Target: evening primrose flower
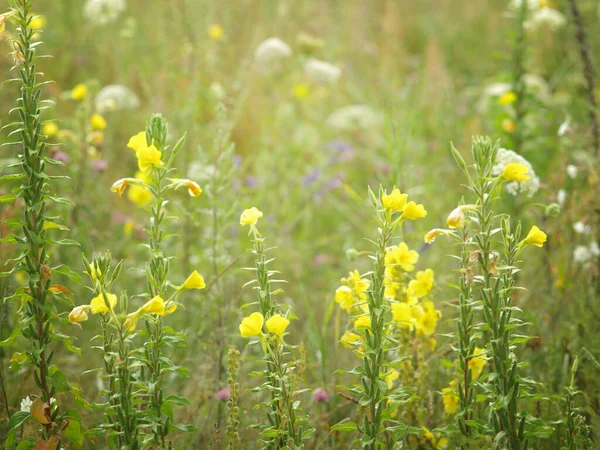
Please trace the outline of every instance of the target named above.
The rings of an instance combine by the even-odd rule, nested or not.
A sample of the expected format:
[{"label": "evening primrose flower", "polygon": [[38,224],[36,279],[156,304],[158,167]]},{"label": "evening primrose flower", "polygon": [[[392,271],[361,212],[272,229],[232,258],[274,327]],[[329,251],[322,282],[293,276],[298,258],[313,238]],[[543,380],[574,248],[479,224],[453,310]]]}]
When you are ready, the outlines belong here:
[{"label": "evening primrose flower", "polygon": [[437,228],[429,231],[424,237],[424,242],[427,244],[431,244],[434,242],[438,235],[442,234],[444,235],[448,234],[448,231],[443,229]]},{"label": "evening primrose flower", "polygon": [[222,39],[224,35],[224,30],[221,25],[216,24],[212,24],[208,29],[207,33],[210,38],[211,39],[216,41],[218,40],[222,40]]},{"label": "evening primrose flower", "polygon": [[406,328],[410,326],[412,322],[412,310],[411,306],[407,303],[403,302],[396,302],[391,305],[393,320],[398,323],[401,328]]},{"label": "evening primrose flower", "polygon": [[46,25],[46,20],[45,16],[41,15],[37,15],[39,16],[36,16],[30,21],[29,26],[32,29],[37,31],[43,29]]},{"label": "evening primrose flower", "polygon": [[498,103],[503,106],[506,106],[511,104],[515,102],[517,98],[516,94],[513,92],[509,91],[501,95],[498,99]]},{"label": "evening primrose flower", "polygon": [[290,322],[287,318],[283,317],[279,314],[275,314],[266,321],[266,327],[269,332],[279,337],[283,336],[286,330],[290,323]]},{"label": "evening primrose flower", "polygon": [[203,192],[202,188],[195,182],[188,179],[170,178],[169,179],[173,184],[173,186],[176,191],[179,187],[186,187],[190,196],[195,197],[199,197]]},{"label": "evening primrose flower", "polygon": [[351,288],[347,286],[340,286],[335,293],[335,299],[336,303],[340,304],[341,308],[349,312],[351,311],[353,304],[354,306],[354,301],[353,292]]},{"label": "evening primrose flower", "polygon": [[88,89],[86,85],[84,84],[79,84],[75,86],[75,87],[71,92],[71,99],[79,101],[85,99],[88,93]]},{"label": "evening primrose flower", "polygon": [[432,269],[427,269],[424,271],[419,271],[416,275],[416,279],[409,282],[409,289],[419,298],[423,298],[430,292],[433,287],[434,277],[434,273]]},{"label": "evening primrose flower", "polygon": [[387,385],[388,389],[392,389],[394,381],[398,379],[400,374],[397,370],[393,369],[386,375],[385,375],[384,379]]},{"label": "evening primrose flower", "polygon": [[69,313],[68,320],[70,323],[74,323],[74,324],[88,320],[88,316],[86,310],[90,306],[82,305],[80,306],[74,307],[72,311]]},{"label": "evening primrose flower", "polygon": [[369,315],[364,315],[354,320],[354,325],[355,329],[366,328],[370,328],[371,324],[371,320]]},{"label": "evening primrose flower", "polygon": [[60,132],[59,128],[55,122],[48,122],[46,123],[45,123],[42,129],[42,133],[50,137],[55,136]]},{"label": "evening primrose flower", "polygon": [[408,196],[406,193],[402,194],[398,188],[394,188],[391,194],[382,194],[382,203],[384,208],[393,210],[394,211],[402,212],[407,202]]},{"label": "evening primrose flower", "polygon": [[453,210],[450,214],[447,219],[447,224],[449,228],[454,229],[459,229],[463,228],[465,221],[465,216],[463,206],[459,206]]},{"label": "evening primrose flower", "polygon": [[166,312],[166,308],[164,300],[160,296],[156,296],[148,301],[140,308],[139,312],[142,313],[153,314],[157,314],[161,315]]},{"label": "evening primrose flower", "polygon": [[544,243],[545,243],[547,239],[547,235],[536,226],[533,226],[526,237],[522,242],[526,245],[534,245],[538,247],[542,247]]},{"label": "evening primrose flower", "polygon": [[406,219],[415,220],[421,218],[427,217],[427,212],[422,204],[417,204],[411,201],[406,204],[403,211],[402,218]]},{"label": "evening primrose flower", "polygon": [[416,326],[418,333],[426,336],[430,336],[434,333],[441,315],[440,311],[435,309],[433,302],[429,301],[425,301],[422,306],[420,305],[413,308],[413,315],[417,317]]},{"label": "evening primrose flower", "polygon": [[442,400],[443,400],[444,409],[447,414],[455,414],[457,410],[460,400],[458,396],[455,391],[457,382],[453,380],[448,387],[442,389],[443,396]]},{"label": "evening primrose flower", "polygon": [[257,336],[262,336],[263,333],[262,330],[264,322],[264,316],[258,312],[254,312],[250,316],[243,318],[239,326],[239,330],[242,337],[247,338]]},{"label": "evening primrose flower", "polygon": [[255,207],[244,210],[240,218],[240,225],[244,226],[246,225],[255,226],[259,218],[263,217],[263,213]]},{"label": "evening primrose flower", "polygon": [[519,163],[510,163],[505,166],[502,176],[505,180],[510,181],[516,181],[521,183],[530,179],[529,175],[527,175],[529,168],[523,164]]},{"label": "evening primrose flower", "polygon": [[141,171],[145,171],[152,167],[160,167],[163,165],[162,160],[162,154],[154,145],[148,146],[150,147],[144,146],[139,148],[136,152],[136,156],[138,160],[138,166]]},{"label": "evening primrose flower", "polygon": [[484,349],[476,347],[471,358],[468,363],[468,366],[471,371],[473,380],[477,380],[479,377],[484,367],[487,363],[484,353]]},{"label": "evening primrose flower", "polygon": [[[148,183],[150,179],[146,172],[138,171],[135,176],[135,179],[125,179],[128,183],[132,183],[132,185],[128,191],[128,198],[134,203],[141,207],[148,205],[153,199],[153,194],[142,183]],[[141,180],[142,184],[139,183]]]},{"label": "evening primrose flower", "polygon": [[357,334],[347,330],[342,336],[340,339],[340,341],[344,347],[349,348],[353,348],[355,343],[359,342],[362,338]]},{"label": "evening primrose flower", "polygon": [[521,181],[509,181],[504,184],[506,191],[512,195],[515,195],[523,193],[529,197],[531,197],[539,190],[540,182],[539,178],[536,176],[533,168],[530,162],[514,151],[500,148],[497,152],[492,172],[493,176],[502,176],[505,171],[507,165],[512,163],[519,164],[526,166],[528,170],[526,173],[528,179]]},{"label": "evening primrose flower", "polygon": [[186,280],[182,286],[183,289],[204,289],[206,286],[204,278],[195,270]]},{"label": "evening primrose flower", "polygon": [[135,135],[130,138],[128,142],[127,147],[137,152],[140,148],[147,147],[146,135],[145,131],[141,131]]},{"label": "evening primrose flower", "polygon": [[106,129],[107,125],[105,118],[101,115],[97,113],[96,113],[91,116],[90,122],[94,130],[102,130]]},{"label": "evening primrose flower", "polygon": [[407,272],[414,270],[414,264],[416,264],[419,258],[418,252],[409,249],[408,245],[404,242],[402,242],[397,246],[392,247],[386,251],[385,260],[386,268],[387,266],[394,267],[398,267]]},{"label": "evening primrose flower", "polygon": [[[101,313],[105,313],[109,312],[109,305],[111,310],[116,306],[118,299],[115,294],[107,293],[106,296],[106,301],[105,300],[104,296],[101,292],[100,294],[93,298],[90,303],[89,308],[93,314]],[[108,302],[108,306],[106,302],[107,300]]]}]

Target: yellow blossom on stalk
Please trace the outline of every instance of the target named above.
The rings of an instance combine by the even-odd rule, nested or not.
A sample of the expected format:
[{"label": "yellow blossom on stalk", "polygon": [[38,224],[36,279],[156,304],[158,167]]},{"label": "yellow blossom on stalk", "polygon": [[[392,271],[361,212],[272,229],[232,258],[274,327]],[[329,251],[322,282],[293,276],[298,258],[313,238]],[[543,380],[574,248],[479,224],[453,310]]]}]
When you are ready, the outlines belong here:
[{"label": "yellow blossom on stalk", "polygon": [[[94,314],[101,313],[105,313],[109,312],[109,308],[107,305],[103,294],[102,293],[92,299],[89,306],[92,313]],[[116,294],[106,293],[106,299],[110,307],[110,309],[114,309],[116,305],[118,300]]]},{"label": "yellow blossom on stalk", "polygon": [[136,312],[129,314],[123,325],[125,329],[126,329],[132,333],[135,329],[139,320],[140,316],[137,312]]},{"label": "yellow blossom on stalk", "polygon": [[[132,185],[128,191],[128,198],[134,203],[141,207],[148,205],[153,199],[153,194],[146,187],[139,185]],[[136,179],[146,183],[150,182],[150,178],[146,172],[141,171],[136,173],[135,178]]]},{"label": "yellow blossom on stalk", "polygon": [[213,40],[220,40],[222,39],[224,34],[224,30],[220,25],[216,24],[212,24],[208,29],[208,33],[209,37]]},{"label": "yellow blossom on stalk", "polygon": [[354,325],[355,329],[364,328],[370,328],[371,324],[371,320],[369,315],[364,315],[354,320]]},{"label": "yellow blossom on stalk", "polygon": [[536,226],[534,225],[531,229],[526,237],[522,242],[526,245],[534,245],[538,247],[542,247],[544,243],[545,243],[547,239],[547,235]]},{"label": "yellow blossom on stalk", "polygon": [[443,450],[447,448],[448,444],[448,440],[447,438],[439,437],[441,438],[436,438],[432,432],[425,427],[421,427],[425,431],[424,435],[425,439],[426,439],[431,442],[431,444],[435,450]]},{"label": "yellow blossom on stalk", "polygon": [[416,325],[417,331],[418,333],[426,336],[430,336],[434,333],[441,315],[440,311],[435,309],[434,303],[430,301],[424,301],[422,307],[420,304],[413,309],[413,316],[417,318]]},{"label": "yellow blossom on stalk", "polygon": [[240,225],[244,226],[246,225],[255,226],[259,218],[263,217],[263,213],[255,207],[244,210],[240,218]]},{"label": "yellow blossom on stalk", "polygon": [[128,178],[122,178],[124,179],[120,179],[113,183],[111,187],[111,191],[114,192],[119,193],[117,194],[122,195],[129,182],[132,179]]},{"label": "yellow blossom on stalk", "polygon": [[422,204],[417,204],[413,201],[409,201],[404,208],[402,216],[405,219],[414,220],[426,217],[427,216],[427,212]]},{"label": "yellow blossom on stalk", "polygon": [[513,133],[516,129],[516,125],[514,121],[510,119],[507,118],[502,121],[502,129],[508,133]]},{"label": "yellow blossom on stalk", "polygon": [[199,197],[202,193],[203,191],[201,187],[197,183],[193,181],[189,181],[187,185],[189,195],[193,197]]},{"label": "yellow blossom on stalk", "polygon": [[530,179],[530,177],[526,174],[529,172],[529,168],[523,164],[519,163],[510,163],[505,166],[502,176],[505,180],[510,181],[516,181],[521,183]]},{"label": "yellow blossom on stalk", "polygon": [[43,29],[46,25],[46,20],[45,16],[41,15],[37,15],[39,16],[36,16],[30,21],[29,26],[32,29],[37,31]]},{"label": "yellow blossom on stalk", "polygon": [[446,414],[455,414],[457,410],[460,399],[459,398],[455,391],[457,382],[453,380],[448,387],[442,389],[443,397],[443,403]]},{"label": "yellow blossom on stalk", "polygon": [[290,323],[290,322],[287,318],[283,317],[279,314],[275,314],[266,321],[266,327],[269,332],[279,337],[283,336],[286,330]]},{"label": "yellow blossom on stalk", "polygon": [[91,116],[90,122],[94,130],[102,130],[106,129],[107,125],[107,123],[103,116],[97,113],[96,113]]},{"label": "yellow blossom on stalk", "polygon": [[409,282],[409,289],[419,298],[423,298],[430,292],[433,287],[434,277],[434,273],[432,269],[427,269],[424,271],[419,271],[416,275],[416,279]]},{"label": "yellow blossom on stalk", "polygon": [[418,252],[409,249],[408,245],[403,242],[396,246],[392,247],[386,251],[385,260],[386,266],[394,267],[398,268],[398,267],[407,272],[414,270],[414,264],[417,263],[419,256]]},{"label": "yellow blossom on stalk", "polygon": [[515,102],[517,98],[516,94],[513,92],[509,91],[501,95],[498,99],[498,103],[503,106],[509,105]]},{"label": "yellow blossom on stalk", "polygon": [[382,203],[384,208],[393,210],[394,211],[402,212],[406,205],[408,197],[406,193],[402,194],[398,188],[394,188],[391,194],[382,194]]},{"label": "yellow blossom on stalk", "polygon": [[392,389],[394,381],[399,378],[400,373],[397,370],[393,369],[384,377],[384,379],[387,385],[388,389]]},{"label": "yellow blossom on stalk", "polygon": [[152,167],[160,167],[163,165],[162,160],[162,154],[153,144],[149,147],[145,146],[139,148],[136,152],[136,156],[138,160],[138,166],[141,171],[145,171]]},{"label": "yellow blossom on stalk", "polygon": [[293,89],[293,96],[299,99],[303,99],[306,98],[309,94],[309,89],[307,85],[302,83],[298,84],[296,84]]},{"label": "yellow blossom on stalk", "polygon": [[139,310],[140,313],[153,314],[157,314],[161,315],[166,312],[166,308],[164,300],[160,296],[156,296],[145,303]]},{"label": "yellow blossom on stalk", "polygon": [[204,289],[206,286],[204,278],[195,270],[186,280],[182,286],[183,289]]},{"label": "yellow blossom on stalk", "polygon": [[145,131],[142,131],[135,135],[130,138],[128,142],[127,147],[137,152],[140,148],[147,147],[146,135]]},{"label": "yellow blossom on stalk", "polygon": [[342,282],[348,283],[350,287],[358,296],[361,302],[365,301],[367,297],[367,291],[370,285],[370,281],[362,278],[358,270],[355,270],[349,273],[349,277],[346,279],[342,279]]},{"label": "yellow blossom on stalk", "polygon": [[254,312],[250,316],[243,318],[239,326],[239,330],[242,337],[246,338],[263,335],[262,330],[264,322],[264,318],[262,314],[258,312]]},{"label": "yellow blossom on stalk", "polygon": [[477,380],[479,377],[484,367],[487,363],[484,353],[484,349],[476,347],[474,350],[473,355],[469,361],[468,366],[471,371],[472,377],[473,380]]},{"label": "yellow blossom on stalk", "polygon": [[392,310],[393,320],[398,323],[400,327],[405,328],[410,327],[412,323],[412,309],[410,305],[401,301],[396,303],[392,303],[391,308]]},{"label": "yellow blossom on stalk", "polygon": [[361,340],[361,337],[357,334],[350,331],[345,331],[345,332],[340,339],[340,341],[344,347],[348,348],[352,348],[355,347],[355,343]]},{"label": "yellow blossom on stalk", "polygon": [[435,240],[438,235],[442,234],[446,234],[446,231],[442,229],[437,228],[429,231],[424,237],[424,242],[428,244],[432,244]]},{"label": "yellow blossom on stalk", "polygon": [[459,228],[463,228],[465,221],[465,217],[463,207],[459,206],[453,210],[450,214],[447,219],[447,223],[448,227],[454,229]]},{"label": "yellow blossom on stalk", "polygon": [[353,292],[351,288],[347,286],[340,286],[336,291],[335,295],[335,299],[336,303],[340,304],[341,308],[349,312],[350,312],[354,303],[354,299]]},{"label": "yellow blossom on stalk", "polygon": [[77,84],[71,93],[71,99],[79,101],[85,99],[88,93],[88,89],[86,85],[84,84]]},{"label": "yellow blossom on stalk", "polygon": [[81,305],[74,308],[73,309],[69,314],[68,319],[70,323],[77,323],[82,322],[88,320],[88,316],[86,310],[89,307],[85,305]]},{"label": "yellow blossom on stalk", "polygon": [[59,132],[59,128],[55,122],[48,122],[46,123],[45,123],[42,129],[42,133],[49,137],[56,136]]}]

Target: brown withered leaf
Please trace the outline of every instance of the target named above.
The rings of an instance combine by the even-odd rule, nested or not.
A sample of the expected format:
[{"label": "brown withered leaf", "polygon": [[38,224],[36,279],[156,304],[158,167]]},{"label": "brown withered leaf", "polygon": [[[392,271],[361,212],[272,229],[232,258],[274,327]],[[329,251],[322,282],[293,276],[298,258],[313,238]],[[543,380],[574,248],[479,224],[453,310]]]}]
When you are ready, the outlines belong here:
[{"label": "brown withered leaf", "polygon": [[64,286],[55,284],[54,284],[49,287],[50,291],[54,293],[64,293],[67,295],[72,295],[72,292]]},{"label": "brown withered leaf", "polygon": [[56,437],[52,436],[49,440],[38,440],[35,447],[35,450],[56,450],[58,446],[58,441]]},{"label": "brown withered leaf", "polygon": [[34,418],[41,424],[45,425],[51,423],[50,412],[50,408],[48,404],[44,402],[39,398],[36,398],[33,403],[31,407],[31,413]]}]

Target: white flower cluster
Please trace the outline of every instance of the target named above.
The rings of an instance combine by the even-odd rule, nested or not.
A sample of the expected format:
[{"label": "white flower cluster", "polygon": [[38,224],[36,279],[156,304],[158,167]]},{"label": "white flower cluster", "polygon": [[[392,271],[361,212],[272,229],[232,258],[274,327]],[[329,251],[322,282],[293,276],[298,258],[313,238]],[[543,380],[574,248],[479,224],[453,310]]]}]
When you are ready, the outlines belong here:
[{"label": "white flower cluster", "polygon": [[139,99],[135,93],[125,86],[116,84],[112,85],[109,85],[101,89],[96,96],[95,101],[96,110],[100,113],[110,111],[114,111],[130,109],[134,109],[138,107],[140,103]]},{"label": "white flower cluster", "polygon": [[600,256],[600,248],[597,242],[592,242],[589,246],[581,245],[577,246],[574,250],[573,256],[575,263],[586,264],[592,261],[592,258]]},{"label": "white flower cluster", "polygon": [[379,127],[382,123],[382,118],[381,114],[377,112],[367,105],[350,105],[338,109],[331,114],[329,116],[326,121],[327,125],[339,131],[365,130]]},{"label": "white flower cluster", "polygon": [[255,51],[254,60],[259,70],[263,72],[271,72],[280,68],[281,62],[292,55],[292,49],[283,41],[276,37],[271,37],[262,42]]},{"label": "white flower cluster", "polygon": [[492,170],[493,176],[498,176],[502,174],[506,166],[510,163],[519,163],[525,165],[529,170],[527,175],[531,178],[521,183],[515,181],[505,183],[506,190],[512,195],[523,194],[527,195],[527,197],[531,197],[539,190],[540,181],[538,177],[536,176],[532,166],[527,160],[513,151],[502,148],[500,148],[497,154],[495,164]]},{"label": "white flower cluster", "polygon": [[333,85],[337,83],[342,74],[341,69],[330,63],[313,58],[311,58],[304,64],[304,70],[307,76],[317,84]]},{"label": "white flower cluster", "polygon": [[526,20],[524,24],[525,29],[530,30],[536,30],[540,28],[546,27],[552,30],[555,30],[565,25],[566,19],[564,15],[558,10],[548,7],[544,7],[532,12],[530,19]]},{"label": "white flower cluster", "polygon": [[87,0],[84,6],[83,10],[85,18],[90,22],[94,24],[104,25],[114,21],[126,10],[126,0]]}]

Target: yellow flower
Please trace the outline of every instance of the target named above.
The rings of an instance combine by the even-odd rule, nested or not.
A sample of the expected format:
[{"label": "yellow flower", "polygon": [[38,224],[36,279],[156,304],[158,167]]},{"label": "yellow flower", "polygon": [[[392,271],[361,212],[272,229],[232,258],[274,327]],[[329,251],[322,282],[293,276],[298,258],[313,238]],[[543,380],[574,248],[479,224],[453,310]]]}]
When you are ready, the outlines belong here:
[{"label": "yellow flower", "polygon": [[421,218],[427,217],[427,212],[422,204],[417,204],[413,201],[409,201],[404,208],[402,217],[406,219],[415,220]]},{"label": "yellow flower", "polygon": [[4,14],[0,14],[0,33],[1,33],[5,31],[6,21],[6,17]]},{"label": "yellow flower", "polygon": [[408,197],[406,193],[402,194],[398,188],[394,188],[391,194],[386,194],[382,195],[382,203],[385,208],[400,212],[404,210]]},{"label": "yellow flower", "polygon": [[216,24],[212,24],[208,29],[208,33],[209,37],[213,40],[220,40],[222,39],[224,34],[224,30],[220,25]]},{"label": "yellow flower", "polygon": [[102,115],[96,113],[91,116],[90,122],[94,130],[102,130],[106,129],[107,125],[106,121]]},{"label": "yellow flower", "polygon": [[545,243],[547,239],[547,235],[536,226],[533,226],[524,240],[524,244],[529,245],[534,245],[540,247]]},{"label": "yellow flower", "polygon": [[135,329],[139,320],[140,316],[137,312],[128,315],[123,325],[125,329],[126,329],[132,333]]},{"label": "yellow flower", "polygon": [[255,226],[259,218],[263,217],[263,213],[255,207],[244,210],[240,218],[240,225],[244,226],[248,225]]},{"label": "yellow flower", "polygon": [[166,308],[164,300],[160,296],[156,296],[148,301],[139,309],[140,313],[157,314],[161,315],[166,312]]},{"label": "yellow flower", "polygon": [[55,136],[59,133],[59,128],[55,122],[48,122],[46,123],[45,123],[42,130],[43,134],[50,137]]},{"label": "yellow flower", "polygon": [[141,171],[145,171],[152,166],[157,167],[161,167],[163,163],[161,159],[163,154],[153,145],[149,147],[141,147],[136,151],[136,155],[138,160],[138,166]]},{"label": "yellow flower", "polygon": [[417,263],[419,256],[418,252],[409,249],[408,245],[403,242],[397,246],[390,248],[386,253],[385,260],[386,266],[396,266],[407,272],[414,270],[414,264]]},{"label": "yellow flower", "polygon": [[354,325],[355,329],[364,328],[370,328],[371,324],[371,320],[369,315],[364,315],[354,320]]},{"label": "yellow flower", "polygon": [[432,244],[435,240],[438,235],[442,234],[446,234],[445,230],[437,228],[429,231],[424,237],[424,242],[428,244]]},{"label": "yellow flower", "polygon": [[407,303],[403,302],[399,302],[395,303],[392,303],[391,307],[394,321],[399,323],[399,327],[406,328],[410,326],[412,322],[412,310],[411,306]]},{"label": "yellow flower", "polygon": [[450,386],[442,389],[443,395],[443,403],[446,414],[455,414],[457,410],[460,399],[459,398],[455,391],[456,387],[456,380],[453,380],[450,384]]},{"label": "yellow flower", "polygon": [[92,279],[95,280],[100,276],[102,275],[102,272],[99,267],[97,267],[93,261],[90,265],[90,271],[91,273],[89,274]]},{"label": "yellow flower", "polygon": [[447,219],[447,223],[448,227],[454,229],[459,228],[463,228],[465,221],[465,217],[463,207],[459,206],[453,210],[450,214]]},{"label": "yellow flower", "polygon": [[347,286],[340,286],[336,291],[335,295],[335,299],[336,303],[340,304],[341,308],[349,312],[351,311],[353,304],[354,306],[354,301],[353,292],[351,288]]},{"label": "yellow flower", "polygon": [[392,369],[390,373],[387,374],[384,378],[385,382],[386,382],[388,389],[392,389],[394,381],[399,378],[399,374],[400,375],[398,371],[394,369]]},{"label": "yellow flower", "polygon": [[206,286],[204,278],[195,270],[186,280],[183,285],[182,284],[183,289],[204,289]]},{"label": "yellow flower", "polygon": [[300,84],[296,84],[293,89],[293,96],[299,99],[303,99],[306,98],[309,94],[309,89],[307,85],[302,83]]},{"label": "yellow flower", "polygon": [[505,180],[512,181],[516,181],[521,183],[530,179],[530,177],[526,174],[530,171],[528,167],[520,163],[510,163],[505,166],[502,176]]},{"label": "yellow flower", "polygon": [[504,119],[502,122],[502,129],[508,133],[513,133],[516,129],[516,125],[514,121],[510,119]]},{"label": "yellow flower", "polygon": [[[102,293],[92,299],[89,306],[92,313],[94,314],[101,313],[105,313],[109,312],[109,308],[106,303],[106,302]],[[106,295],[110,309],[114,309],[117,303],[117,295],[108,293]]]},{"label": "yellow flower", "polygon": [[140,148],[147,147],[146,135],[145,131],[142,131],[135,135],[130,138],[128,142],[127,147],[137,152]]},{"label": "yellow flower", "polygon": [[433,302],[429,301],[425,301],[422,306],[420,304],[413,309],[413,314],[417,320],[416,326],[418,333],[427,336],[431,336],[435,331],[438,321],[441,316],[441,312],[435,309]]},{"label": "yellow flower", "polygon": [[77,84],[71,93],[71,99],[79,101],[85,99],[88,93],[88,89],[86,85],[84,84]]},{"label": "yellow flower", "polygon": [[477,380],[479,377],[483,369],[487,362],[484,353],[484,349],[476,347],[471,358],[468,363],[468,366],[471,371],[472,377],[473,380]]},{"label": "yellow flower", "polygon": [[416,279],[409,282],[409,289],[419,298],[423,298],[430,292],[433,287],[433,281],[434,273],[432,269],[427,269],[424,271],[419,271],[416,275]]},{"label": "yellow flower", "polygon": [[361,340],[361,337],[357,334],[350,331],[345,331],[345,332],[340,339],[340,341],[344,347],[348,348],[352,348],[356,346],[354,345],[353,345]]},{"label": "yellow flower", "polygon": [[46,20],[45,16],[41,15],[39,15],[35,17],[30,21],[29,27],[34,30],[40,30],[44,28],[46,24]]},{"label": "yellow flower", "polygon": [[124,191],[127,186],[130,179],[128,178],[122,178],[124,179],[120,179],[113,183],[111,187],[111,191],[114,192],[119,193],[117,194],[122,195]]},{"label": "yellow flower", "polygon": [[361,301],[365,301],[367,297],[367,291],[370,285],[370,281],[362,278],[360,272],[357,270],[355,270],[351,272],[350,271],[348,279],[342,279],[342,283],[348,283],[349,287],[357,294]]},{"label": "yellow flower", "polygon": [[[128,191],[128,198],[134,203],[141,207],[148,205],[153,199],[153,194],[147,189],[143,186],[139,185],[133,185]],[[144,172],[136,172],[135,178],[147,184],[150,180],[149,176]]]},{"label": "yellow flower", "polygon": [[501,95],[498,99],[498,103],[503,106],[509,105],[515,102],[517,98],[516,94],[513,92],[509,91]]},{"label": "yellow flower", "polygon": [[177,304],[175,303],[170,306],[163,312],[162,313],[158,313],[160,316],[165,317],[173,313],[177,308]]},{"label": "yellow flower", "polygon": [[255,336],[261,336],[264,322],[264,318],[262,314],[258,312],[254,312],[250,316],[243,318],[239,326],[239,330],[242,337],[247,338]]},{"label": "yellow flower", "polygon": [[199,197],[202,193],[203,191],[201,187],[197,183],[193,181],[189,181],[187,185],[189,195],[193,197]]},{"label": "yellow flower", "polygon": [[68,319],[70,323],[77,323],[82,322],[88,320],[88,316],[86,310],[89,307],[85,305],[81,305],[74,308],[73,309],[69,314]]},{"label": "yellow flower", "polygon": [[104,133],[100,131],[96,131],[92,133],[91,134],[91,142],[96,146],[97,146],[101,145],[104,139]]},{"label": "yellow flower", "polygon": [[275,314],[270,318],[266,321],[266,327],[269,332],[277,336],[281,337],[285,332],[290,323],[290,322],[287,318],[283,317],[279,314]]}]

